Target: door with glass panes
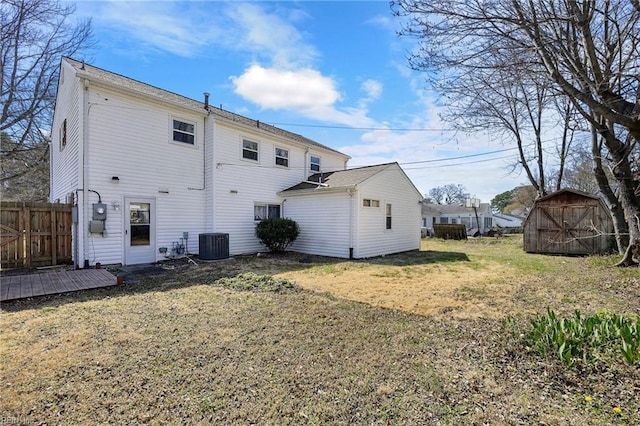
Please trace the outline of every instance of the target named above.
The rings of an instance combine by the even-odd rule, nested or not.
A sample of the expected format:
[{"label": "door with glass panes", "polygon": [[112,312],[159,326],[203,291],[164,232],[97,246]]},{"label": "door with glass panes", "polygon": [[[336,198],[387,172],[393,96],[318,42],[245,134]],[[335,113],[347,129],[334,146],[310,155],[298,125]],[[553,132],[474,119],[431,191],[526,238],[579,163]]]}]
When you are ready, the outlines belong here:
[{"label": "door with glass panes", "polygon": [[155,199],[151,198],[127,198],[125,201],[125,226],[124,233],[125,259],[124,263],[129,265],[134,264],[151,263],[156,260],[155,253]]}]

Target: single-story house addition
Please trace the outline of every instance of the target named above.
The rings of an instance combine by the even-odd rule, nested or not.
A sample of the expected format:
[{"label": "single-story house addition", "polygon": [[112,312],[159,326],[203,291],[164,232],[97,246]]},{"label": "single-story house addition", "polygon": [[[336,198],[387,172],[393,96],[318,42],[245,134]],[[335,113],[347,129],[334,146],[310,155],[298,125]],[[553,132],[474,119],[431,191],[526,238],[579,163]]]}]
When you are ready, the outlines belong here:
[{"label": "single-story house addition", "polygon": [[[75,264],[82,267],[96,264],[134,264],[155,262],[177,253],[199,254],[198,235],[205,233],[228,233],[228,253],[232,255],[262,251],[264,247],[255,236],[255,224],[266,217],[289,217],[300,223],[301,235],[292,249],[307,253],[341,257],[369,257],[419,248],[420,208],[421,195],[396,163],[347,170],[349,156],[303,136],[209,105],[207,93],[201,102],[68,58],[62,58],[52,131],[50,155],[50,201],[74,201],[73,254]],[[315,188],[304,187],[311,179]]]},{"label": "single-story house addition", "polygon": [[278,193],[284,200],[285,214],[297,220],[301,228],[301,234],[292,247],[296,251],[341,257],[364,258],[417,249],[420,245],[420,216],[422,196],[397,163],[384,164],[339,171],[314,174],[307,180]]}]

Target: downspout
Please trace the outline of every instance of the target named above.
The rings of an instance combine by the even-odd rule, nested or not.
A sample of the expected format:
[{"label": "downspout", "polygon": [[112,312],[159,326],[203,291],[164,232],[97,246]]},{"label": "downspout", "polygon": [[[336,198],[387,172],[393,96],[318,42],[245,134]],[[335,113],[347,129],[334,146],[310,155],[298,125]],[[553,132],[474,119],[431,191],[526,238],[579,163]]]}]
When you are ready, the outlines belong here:
[{"label": "downspout", "polygon": [[196,190],[200,191],[206,189],[206,132],[207,118],[210,116],[211,112],[209,104],[209,98],[210,94],[208,92],[204,92],[204,108],[207,112],[207,115],[203,119],[203,140],[202,144],[203,158],[203,183],[202,188],[188,187],[187,190]]},{"label": "downspout", "polygon": [[304,160],[303,175],[302,180],[304,181],[308,180],[308,171],[307,167],[309,164],[309,148],[306,148],[304,156]]},{"label": "downspout", "polygon": [[[81,238],[82,244],[80,248],[81,250],[79,254],[83,260],[83,267],[88,267],[89,261],[87,257],[87,234],[86,230],[88,225],[87,219],[88,205],[87,189],[88,183],[88,168],[87,164],[88,156],[87,150],[89,130],[89,89],[90,83],[88,79],[83,79],[83,94],[82,111],[83,117],[82,121],[83,125],[82,133],[81,156],[82,167],[81,182],[81,186],[82,202],[78,204],[81,211],[78,216],[78,236],[82,236]],[[76,268],[79,268],[79,257],[76,262]]]},{"label": "downspout", "polygon": [[354,200],[354,195],[352,189],[347,189],[347,193],[348,193],[350,197],[349,204],[350,207],[349,212],[349,231],[350,235],[349,242],[349,258],[350,260],[354,259],[354,249],[353,245],[354,237],[353,221],[354,206],[353,208]]}]

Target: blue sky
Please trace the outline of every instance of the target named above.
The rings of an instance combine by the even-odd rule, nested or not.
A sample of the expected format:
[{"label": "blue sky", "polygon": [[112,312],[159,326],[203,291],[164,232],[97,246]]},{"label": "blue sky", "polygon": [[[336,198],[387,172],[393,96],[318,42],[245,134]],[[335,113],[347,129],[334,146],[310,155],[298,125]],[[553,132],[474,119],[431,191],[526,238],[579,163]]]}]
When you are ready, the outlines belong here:
[{"label": "blue sky", "polygon": [[392,14],[387,1],[290,1],[234,2],[200,1],[81,1],[76,3],[78,18],[91,17],[96,46],[84,59],[97,66],[197,100],[203,100],[203,92],[211,92],[211,104],[303,135],[352,156],[351,167],[398,161],[422,194],[434,187],[452,183],[464,185],[472,195],[487,203],[497,194],[524,183],[525,175],[508,172],[516,159],[516,151],[498,136],[485,133],[457,134],[439,119],[438,95],[427,88],[423,74],[409,69],[406,56],[415,46],[415,40],[396,36],[400,23]]}]

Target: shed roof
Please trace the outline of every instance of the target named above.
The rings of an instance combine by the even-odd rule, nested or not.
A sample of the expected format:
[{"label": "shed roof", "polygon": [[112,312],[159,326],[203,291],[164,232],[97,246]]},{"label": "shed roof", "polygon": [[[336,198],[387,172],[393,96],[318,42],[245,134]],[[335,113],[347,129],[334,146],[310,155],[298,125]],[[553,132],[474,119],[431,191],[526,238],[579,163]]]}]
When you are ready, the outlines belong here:
[{"label": "shed roof", "polygon": [[[75,69],[78,76],[105,83],[109,85],[155,98],[172,104],[191,109],[202,110],[205,115],[204,103],[124,76],[68,57],[62,58]],[[339,154],[348,159],[348,155],[298,134],[231,112],[209,104],[209,111],[218,118],[252,127],[271,134],[289,139],[293,141],[312,146]]]},{"label": "shed roof", "polygon": [[541,197],[534,202],[534,204],[543,201],[556,197],[562,194],[569,193],[588,198],[599,200],[601,200],[601,197],[574,189],[568,188],[564,188],[549,194],[545,196]]}]

